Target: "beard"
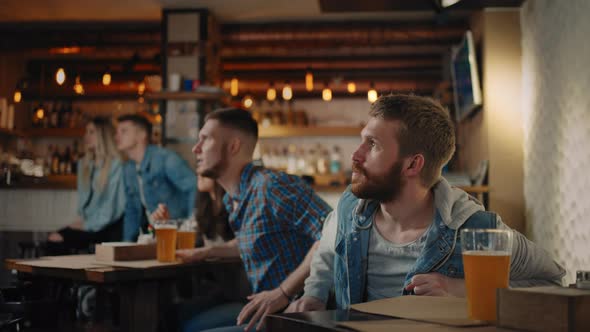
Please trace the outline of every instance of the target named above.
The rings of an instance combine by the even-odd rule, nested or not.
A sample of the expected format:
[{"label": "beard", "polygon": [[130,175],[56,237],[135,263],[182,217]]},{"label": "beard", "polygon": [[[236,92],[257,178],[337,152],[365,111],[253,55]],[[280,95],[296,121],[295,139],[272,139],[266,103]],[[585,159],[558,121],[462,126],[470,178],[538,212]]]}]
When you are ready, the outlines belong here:
[{"label": "beard", "polygon": [[380,176],[371,174],[361,166],[355,163],[352,166],[352,170],[362,175],[360,179],[354,180],[352,182],[351,190],[354,195],[362,199],[372,199],[381,202],[393,201],[399,198],[402,190],[405,185],[405,181],[403,180],[401,175],[402,171],[402,161],[398,159],[386,174]]},{"label": "beard", "polygon": [[208,168],[201,171],[199,175],[205,177],[213,179],[218,179],[224,172],[227,167],[227,162],[225,157],[222,157],[219,161],[212,166]]},{"label": "beard", "polygon": [[[216,162],[211,166],[201,171],[198,175],[216,180],[217,179],[222,175],[224,174],[227,169],[229,162],[228,164],[228,159],[225,154],[222,154],[217,162]],[[221,150],[225,152],[225,145],[221,148],[223,149]]]}]

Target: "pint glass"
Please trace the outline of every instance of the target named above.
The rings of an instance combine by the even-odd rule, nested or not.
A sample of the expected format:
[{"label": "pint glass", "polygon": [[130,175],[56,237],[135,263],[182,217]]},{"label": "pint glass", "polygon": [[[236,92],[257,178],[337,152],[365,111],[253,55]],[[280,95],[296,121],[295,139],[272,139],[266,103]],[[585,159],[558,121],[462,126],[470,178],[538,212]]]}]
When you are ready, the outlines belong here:
[{"label": "pint glass", "polygon": [[195,248],[196,244],[196,222],[192,219],[187,219],[182,221],[179,224],[177,235],[177,249],[190,249]]},{"label": "pint glass", "polygon": [[157,260],[161,262],[175,262],[175,254],[177,238],[177,226],[175,220],[169,220],[167,221],[162,221],[155,225],[157,248]]},{"label": "pint glass", "polygon": [[512,245],[512,234],[510,230],[488,229],[465,229],[461,231],[462,250],[468,307],[468,312],[471,319],[490,321],[496,321],[496,289],[501,288],[507,288],[509,283],[510,260]]}]

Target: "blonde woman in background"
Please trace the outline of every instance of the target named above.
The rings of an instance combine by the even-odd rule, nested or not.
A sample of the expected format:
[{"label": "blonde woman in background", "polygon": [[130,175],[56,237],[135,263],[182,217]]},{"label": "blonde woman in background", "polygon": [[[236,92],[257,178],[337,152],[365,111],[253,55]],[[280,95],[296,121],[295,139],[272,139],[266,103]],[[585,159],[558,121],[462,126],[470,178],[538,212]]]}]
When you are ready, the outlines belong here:
[{"label": "blonde woman in background", "polygon": [[67,254],[80,249],[89,249],[93,244],[108,241],[121,241],[122,221],[125,208],[125,195],[121,160],[114,141],[115,130],[109,118],[95,117],[86,126],[86,131],[84,137],[85,155],[78,163],[77,181],[78,201],[78,216],[73,223],[49,235],[46,249],[49,254]]}]

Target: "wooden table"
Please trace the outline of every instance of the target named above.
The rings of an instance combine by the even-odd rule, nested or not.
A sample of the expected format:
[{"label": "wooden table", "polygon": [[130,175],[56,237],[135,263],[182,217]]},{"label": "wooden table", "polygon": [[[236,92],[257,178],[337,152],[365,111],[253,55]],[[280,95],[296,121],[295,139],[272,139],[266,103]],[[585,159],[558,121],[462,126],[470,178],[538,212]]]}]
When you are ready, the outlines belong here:
[{"label": "wooden table", "polygon": [[[49,258],[54,260],[55,264],[50,261],[43,266],[32,266],[31,264],[39,259],[24,260],[20,259],[6,259],[5,268],[34,276],[47,277],[99,284],[112,285],[118,290],[120,297],[120,321],[121,331],[127,331],[131,332],[138,331],[157,331],[159,319],[161,315],[160,304],[170,300],[170,290],[179,276],[185,276],[195,272],[207,266],[241,264],[240,259],[230,259],[216,260],[187,264],[178,264],[144,268],[135,268],[104,266],[96,266],[93,255],[76,255],[72,256],[57,256]],[[76,258],[76,263],[69,267],[64,267],[64,263]]]},{"label": "wooden table", "polygon": [[454,327],[403,319],[398,319],[390,317],[365,313],[353,310],[328,310],[324,311],[307,312],[286,314],[276,314],[267,316],[266,324],[268,332],[273,332],[277,331],[292,332],[304,331],[309,332],[349,332],[364,329],[353,329],[338,325],[345,322],[368,322],[375,325],[369,326],[367,330],[378,331],[400,331],[441,332],[504,332],[515,331],[491,326],[463,327]]}]

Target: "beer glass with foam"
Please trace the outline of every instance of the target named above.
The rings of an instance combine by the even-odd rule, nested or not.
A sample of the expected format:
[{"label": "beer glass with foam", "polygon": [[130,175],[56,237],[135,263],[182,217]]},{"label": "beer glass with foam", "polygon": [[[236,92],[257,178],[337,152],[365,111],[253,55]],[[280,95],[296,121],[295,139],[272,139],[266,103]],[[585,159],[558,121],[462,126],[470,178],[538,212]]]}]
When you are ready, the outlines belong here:
[{"label": "beer glass with foam", "polygon": [[160,262],[174,262],[176,258],[175,259],[175,254],[177,238],[177,222],[174,220],[163,220],[154,225],[156,233],[157,253],[157,260]]},{"label": "beer glass with foam", "polygon": [[476,320],[496,321],[496,289],[501,288],[508,288],[509,282],[510,260],[512,245],[512,234],[511,230],[489,229],[463,229],[461,233],[462,251],[469,317]]},{"label": "beer glass with foam", "polygon": [[193,219],[185,219],[187,220],[182,220],[179,224],[177,235],[177,249],[190,249],[195,248],[196,242],[196,221]]}]

